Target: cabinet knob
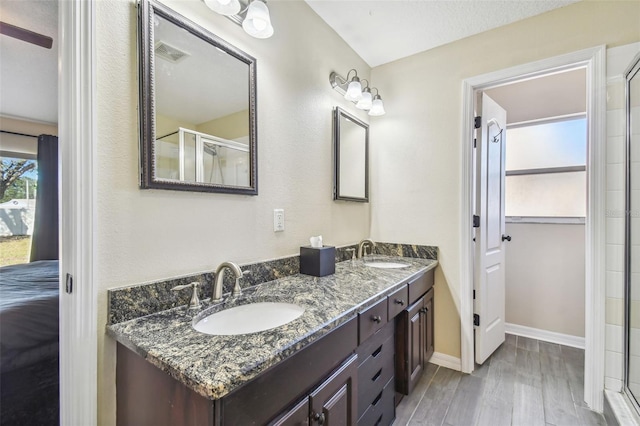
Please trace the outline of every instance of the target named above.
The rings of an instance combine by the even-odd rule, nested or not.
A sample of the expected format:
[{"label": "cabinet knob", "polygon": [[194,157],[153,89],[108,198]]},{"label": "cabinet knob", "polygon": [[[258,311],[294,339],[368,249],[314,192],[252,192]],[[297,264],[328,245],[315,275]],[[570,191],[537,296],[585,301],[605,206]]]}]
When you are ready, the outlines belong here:
[{"label": "cabinet knob", "polygon": [[382,319],[381,317],[376,315],[371,318],[373,322],[379,323],[383,320]]},{"label": "cabinet knob", "polygon": [[394,303],[399,305],[403,305],[405,304],[404,300],[400,299],[396,299],[395,298]]},{"label": "cabinet knob", "polygon": [[313,416],[313,420],[317,421],[319,425],[323,425],[325,421],[325,417],[324,413],[315,413]]}]

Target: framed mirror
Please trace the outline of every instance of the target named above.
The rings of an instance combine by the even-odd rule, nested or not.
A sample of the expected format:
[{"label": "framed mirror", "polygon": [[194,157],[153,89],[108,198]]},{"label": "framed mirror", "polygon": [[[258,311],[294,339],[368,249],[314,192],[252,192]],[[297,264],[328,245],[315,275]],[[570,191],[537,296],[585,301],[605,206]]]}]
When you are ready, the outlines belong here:
[{"label": "framed mirror", "polygon": [[363,202],[369,202],[369,174],[368,161],[369,125],[338,107],[333,110],[335,172],[334,177],[334,200],[341,200]]},{"label": "framed mirror", "polygon": [[141,189],[162,189],[258,195],[257,159],[256,82],[256,60],[252,57],[168,8],[150,0],[142,0],[138,6],[140,98],[140,137]]}]

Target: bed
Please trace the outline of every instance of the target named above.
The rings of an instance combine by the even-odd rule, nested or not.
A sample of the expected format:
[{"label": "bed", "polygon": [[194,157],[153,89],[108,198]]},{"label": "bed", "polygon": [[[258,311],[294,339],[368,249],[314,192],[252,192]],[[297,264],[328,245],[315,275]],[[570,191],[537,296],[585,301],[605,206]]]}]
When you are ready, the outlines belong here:
[{"label": "bed", "polygon": [[25,264],[0,267],[0,410],[0,425],[49,425],[58,423],[59,411],[59,277],[58,260],[45,260]]}]

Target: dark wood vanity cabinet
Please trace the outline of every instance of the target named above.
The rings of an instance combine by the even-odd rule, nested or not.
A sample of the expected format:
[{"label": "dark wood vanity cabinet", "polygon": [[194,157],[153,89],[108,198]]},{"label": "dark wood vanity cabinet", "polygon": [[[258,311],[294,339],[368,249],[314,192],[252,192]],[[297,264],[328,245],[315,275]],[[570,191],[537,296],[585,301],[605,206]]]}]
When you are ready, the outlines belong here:
[{"label": "dark wood vanity cabinet", "polygon": [[217,400],[207,399],[173,378],[121,344],[118,345],[116,380],[117,384],[117,425],[195,425],[333,425],[386,426],[393,423],[399,393],[408,394],[413,390],[433,352],[433,269],[412,279],[332,331],[293,355],[268,369],[239,388]]},{"label": "dark wood vanity cabinet", "polygon": [[424,369],[434,351],[434,339],[433,278],[433,270],[432,270],[408,283],[410,305],[396,319],[396,391],[403,395],[409,395],[421,377]]}]

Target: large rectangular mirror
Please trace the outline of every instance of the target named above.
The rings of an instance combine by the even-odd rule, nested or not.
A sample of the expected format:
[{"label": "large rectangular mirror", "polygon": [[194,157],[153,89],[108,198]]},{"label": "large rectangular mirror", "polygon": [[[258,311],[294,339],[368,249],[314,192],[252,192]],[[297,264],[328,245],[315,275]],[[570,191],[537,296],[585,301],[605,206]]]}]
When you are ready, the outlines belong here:
[{"label": "large rectangular mirror", "polygon": [[364,202],[369,202],[368,183],[369,179],[368,158],[369,128],[367,124],[340,108],[336,106],[333,113],[335,170],[334,181],[334,200],[340,200]]},{"label": "large rectangular mirror", "polygon": [[140,112],[141,134],[141,188],[148,188],[231,193],[257,195],[256,60],[252,57],[168,8],[149,0],[142,0],[138,8],[139,31]]}]

